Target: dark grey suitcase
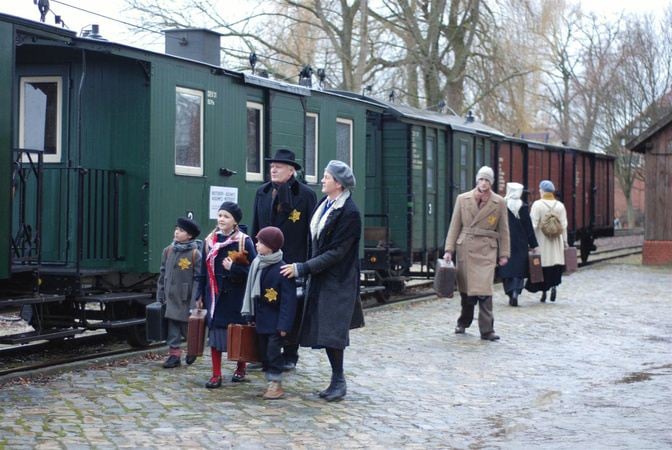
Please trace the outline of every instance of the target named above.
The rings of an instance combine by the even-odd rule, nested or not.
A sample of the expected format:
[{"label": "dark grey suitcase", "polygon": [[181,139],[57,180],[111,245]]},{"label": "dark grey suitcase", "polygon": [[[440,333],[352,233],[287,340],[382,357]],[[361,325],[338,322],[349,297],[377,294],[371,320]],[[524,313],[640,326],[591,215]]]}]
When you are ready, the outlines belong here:
[{"label": "dark grey suitcase", "polygon": [[166,305],[157,301],[146,306],[146,336],[148,341],[164,341],[167,337],[167,324],[165,318]]}]

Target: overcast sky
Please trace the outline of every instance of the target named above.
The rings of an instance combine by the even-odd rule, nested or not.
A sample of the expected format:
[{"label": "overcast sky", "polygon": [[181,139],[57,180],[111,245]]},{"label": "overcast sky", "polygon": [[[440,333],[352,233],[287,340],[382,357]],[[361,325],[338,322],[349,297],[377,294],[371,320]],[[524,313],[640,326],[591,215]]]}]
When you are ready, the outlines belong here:
[{"label": "overcast sky", "polygon": [[[70,30],[78,32],[94,23],[99,24],[102,35],[109,40],[135,46],[146,48],[157,51],[163,51],[163,38],[158,36],[150,41],[145,40],[141,41],[135,36],[127,31],[128,27],[118,22],[78,10],[66,5],[71,5],[106,16],[123,20],[133,23],[133,19],[128,17],[128,12],[123,12],[125,4],[124,0],[51,0],[50,6],[53,13],[61,15],[64,21]],[[582,0],[581,4],[586,11],[594,11],[600,15],[611,16],[624,12],[659,12],[663,10],[665,4],[669,4],[672,0]],[[0,0],[0,12],[39,21],[39,12],[33,0]],[[229,5],[234,2],[240,4],[235,8],[227,8],[238,13],[232,20],[238,19],[244,8],[240,7],[245,4],[245,0],[226,0],[222,3]],[[45,23],[54,25],[54,14],[49,14]]]}]

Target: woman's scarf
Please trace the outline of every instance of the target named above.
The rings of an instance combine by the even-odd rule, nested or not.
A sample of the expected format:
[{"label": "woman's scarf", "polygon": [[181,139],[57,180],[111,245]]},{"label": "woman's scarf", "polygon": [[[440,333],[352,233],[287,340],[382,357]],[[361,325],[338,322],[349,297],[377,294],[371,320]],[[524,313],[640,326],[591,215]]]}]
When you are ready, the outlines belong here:
[{"label": "woman's scarf", "polygon": [[206,265],[210,287],[211,299],[209,311],[211,319],[214,314],[214,307],[219,291],[219,287],[215,275],[215,261],[220,250],[221,249],[235,242],[239,243],[241,239],[245,242],[247,235],[238,229],[237,229],[229,235],[223,235],[227,238],[222,242],[217,242],[218,236],[223,234],[219,229],[209,235],[206,241],[210,240],[210,248],[206,258]]},{"label": "woman's scarf", "polygon": [[554,193],[550,192],[543,192],[541,198],[544,200],[556,200]]},{"label": "woman's scarf", "polygon": [[349,190],[344,190],[331,204],[327,199],[320,204],[312,217],[310,225],[311,235],[312,239],[317,239],[320,235],[327,221],[328,217],[332,214],[334,210],[342,208],[345,202],[350,196],[351,194]]},{"label": "woman's scarf", "polygon": [[516,218],[520,218],[519,215],[519,211],[523,204],[521,198],[524,187],[521,183],[507,183],[506,187],[507,191],[505,198],[507,203],[507,207]]},{"label": "woman's scarf", "polygon": [[255,313],[254,309],[255,298],[260,297],[260,281],[262,270],[279,262],[282,261],[283,255],[282,249],[268,255],[257,254],[257,257],[252,261],[247,280],[241,313],[243,315],[253,316]]}]

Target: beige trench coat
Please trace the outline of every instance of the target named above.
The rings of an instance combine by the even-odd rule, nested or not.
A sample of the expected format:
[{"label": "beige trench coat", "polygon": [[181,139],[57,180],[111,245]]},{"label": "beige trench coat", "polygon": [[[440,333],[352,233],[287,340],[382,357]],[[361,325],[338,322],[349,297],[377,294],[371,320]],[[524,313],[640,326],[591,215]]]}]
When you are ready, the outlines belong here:
[{"label": "beige trench coat", "polygon": [[445,244],[445,252],[457,252],[456,261],[458,289],[469,296],[493,296],[492,286],[498,257],[510,257],[510,242],[506,202],[504,198],[492,192],[487,203],[479,210],[476,202],[474,190],[458,195]]},{"label": "beige trench coat", "polygon": [[[567,228],[568,224],[566,210],[562,202],[555,200],[539,199],[533,203],[530,213],[530,217],[539,246],[541,254],[541,259],[542,267],[546,267],[565,264],[564,253],[564,249],[568,241]],[[540,223],[542,219],[551,208],[559,215],[563,230],[562,234],[555,238],[550,238],[543,234],[540,228]]]}]

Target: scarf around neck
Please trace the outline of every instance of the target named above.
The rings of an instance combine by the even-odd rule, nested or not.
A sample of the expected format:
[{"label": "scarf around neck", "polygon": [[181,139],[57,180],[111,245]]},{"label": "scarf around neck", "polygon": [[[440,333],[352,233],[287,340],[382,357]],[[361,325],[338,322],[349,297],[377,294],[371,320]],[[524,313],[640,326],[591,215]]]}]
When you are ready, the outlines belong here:
[{"label": "scarf around neck", "polygon": [[311,237],[314,239],[318,238],[323,230],[329,216],[336,210],[342,208],[346,201],[350,196],[351,194],[349,190],[344,190],[330,205],[328,199],[325,199],[318,207],[313,214],[310,225]]},{"label": "scarf around neck", "polygon": [[255,298],[260,297],[260,279],[263,269],[282,261],[283,255],[282,249],[268,255],[264,255],[258,254],[251,264],[247,280],[241,313],[243,315],[253,316],[255,313]]},{"label": "scarf around neck", "polygon": [[491,195],[491,188],[484,192],[481,192],[477,187],[475,190],[475,197],[478,208],[479,209],[481,209],[489,199]]},{"label": "scarf around neck", "polygon": [[[208,238],[210,247],[206,259],[206,267],[211,294],[210,311],[209,311],[211,319],[214,314],[214,307],[219,291],[219,285],[216,279],[215,272],[215,261],[220,250],[225,247],[235,242],[238,243],[241,239],[243,242],[243,247],[247,235],[238,229],[235,229],[229,236],[225,235],[219,230],[215,230]],[[222,242],[217,242],[218,236],[223,235],[226,239]]]}]

